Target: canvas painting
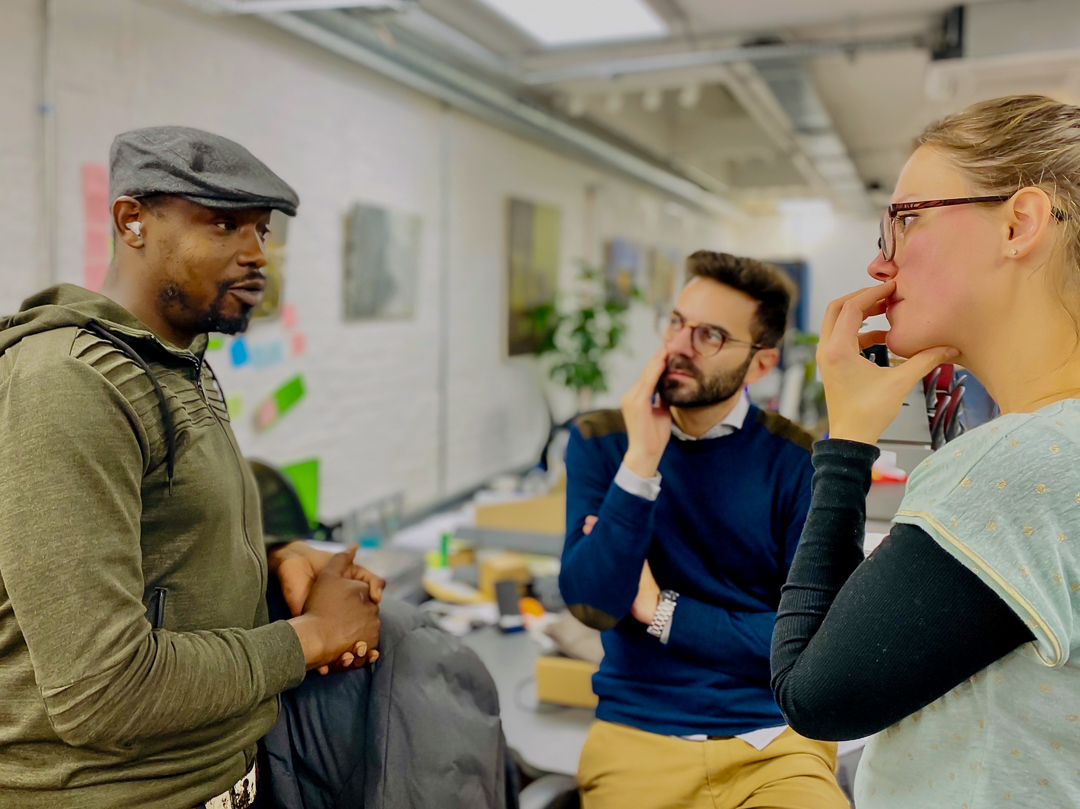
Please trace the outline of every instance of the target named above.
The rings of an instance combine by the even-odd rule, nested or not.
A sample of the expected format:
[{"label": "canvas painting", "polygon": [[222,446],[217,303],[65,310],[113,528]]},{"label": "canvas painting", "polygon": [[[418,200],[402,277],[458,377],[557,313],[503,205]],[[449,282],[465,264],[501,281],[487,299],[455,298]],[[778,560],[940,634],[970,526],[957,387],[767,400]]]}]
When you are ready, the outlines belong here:
[{"label": "canvas painting", "polygon": [[267,259],[267,263],[263,270],[267,282],[262,300],[253,313],[253,318],[274,318],[279,315],[281,306],[286,253],[286,244],[289,218],[281,211],[275,210],[271,214],[269,235],[264,243],[264,249]]},{"label": "canvas painting", "polygon": [[797,300],[792,301],[791,312],[791,323],[798,331],[806,333],[809,329],[809,309],[810,269],[806,261],[778,261],[773,263],[786,272],[795,284],[797,292]]},{"label": "canvas painting", "polygon": [[613,239],[607,243],[605,273],[607,300],[627,307],[635,289],[640,290],[641,286],[642,264],[641,250],[637,244],[625,239]]},{"label": "canvas painting", "polygon": [[421,243],[421,220],[419,216],[391,211],[357,202],[347,214],[344,269],[344,303],[346,320],[393,318],[410,318],[415,314]]},{"label": "canvas painting", "polygon": [[511,198],[509,202],[508,246],[508,354],[512,356],[535,353],[545,336],[536,329],[533,315],[537,307],[555,304],[560,260],[560,212],[558,208]]},{"label": "canvas painting", "polygon": [[649,257],[649,266],[646,290],[646,302],[654,307],[661,308],[668,306],[672,303],[675,293],[677,279],[681,278],[681,270],[678,251],[673,248],[658,247],[651,249]]}]

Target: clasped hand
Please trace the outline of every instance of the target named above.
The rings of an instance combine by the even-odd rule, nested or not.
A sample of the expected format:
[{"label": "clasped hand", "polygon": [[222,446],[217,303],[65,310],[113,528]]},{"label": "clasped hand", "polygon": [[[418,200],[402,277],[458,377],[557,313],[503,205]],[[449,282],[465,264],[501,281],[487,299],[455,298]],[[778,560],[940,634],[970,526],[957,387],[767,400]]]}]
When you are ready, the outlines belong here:
[{"label": "clasped hand", "polygon": [[[269,569],[279,580],[284,598],[294,619],[307,613],[310,607],[309,600],[315,582],[322,576],[346,579],[335,587],[340,590],[357,590],[351,595],[371,603],[371,611],[376,617],[386,581],[371,571],[355,563],[356,546],[352,543],[341,555],[315,549],[300,540],[275,547],[268,555]],[[378,640],[378,620],[374,617],[374,638],[369,628],[367,638],[356,641],[350,650],[342,653],[332,662],[317,667],[321,674],[358,668],[377,659],[380,653],[375,647]]]}]

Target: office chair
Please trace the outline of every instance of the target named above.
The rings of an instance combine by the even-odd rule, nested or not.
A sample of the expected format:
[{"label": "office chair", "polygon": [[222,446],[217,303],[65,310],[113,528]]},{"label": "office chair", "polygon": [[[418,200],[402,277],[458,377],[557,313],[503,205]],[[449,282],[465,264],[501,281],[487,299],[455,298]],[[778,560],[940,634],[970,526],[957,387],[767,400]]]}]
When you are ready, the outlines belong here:
[{"label": "office chair", "polygon": [[297,492],[288,478],[276,468],[257,460],[250,460],[249,464],[255,476],[261,500],[261,506],[264,534],[281,540],[308,539],[315,537],[317,531],[328,531],[327,527],[320,523],[314,528],[308,520]]}]

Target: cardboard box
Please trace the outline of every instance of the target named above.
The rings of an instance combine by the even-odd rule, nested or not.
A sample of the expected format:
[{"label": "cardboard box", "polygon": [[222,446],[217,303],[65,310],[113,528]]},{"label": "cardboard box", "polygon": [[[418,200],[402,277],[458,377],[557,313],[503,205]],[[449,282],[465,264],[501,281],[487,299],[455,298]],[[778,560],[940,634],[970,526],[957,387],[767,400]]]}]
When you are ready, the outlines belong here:
[{"label": "cardboard box", "polygon": [[509,580],[517,582],[519,591],[519,597],[525,593],[525,587],[531,580],[531,575],[525,557],[519,553],[507,552],[502,552],[482,558],[479,564],[478,581],[478,588],[485,598],[492,601],[496,600],[495,584],[500,581]]},{"label": "cardboard box", "polygon": [[476,528],[564,535],[565,531],[566,493],[563,492],[508,502],[477,505],[475,511],[475,524]]},{"label": "cardboard box", "polygon": [[541,655],[536,662],[536,680],[537,696],[540,701],[572,707],[595,708],[598,703],[598,697],[592,692],[591,679],[598,669],[597,664],[560,656]]}]

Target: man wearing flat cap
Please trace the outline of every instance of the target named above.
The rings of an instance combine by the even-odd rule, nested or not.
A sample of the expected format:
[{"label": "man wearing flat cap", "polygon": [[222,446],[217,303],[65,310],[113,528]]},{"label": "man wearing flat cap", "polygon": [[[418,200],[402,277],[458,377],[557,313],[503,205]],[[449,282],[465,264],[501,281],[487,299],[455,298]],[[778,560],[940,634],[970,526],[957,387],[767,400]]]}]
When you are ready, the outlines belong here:
[{"label": "man wearing flat cap", "polygon": [[[265,287],[265,241],[273,209],[294,217],[299,201],[293,189],[240,145],[219,136],[186,127],[158,127],[123,133],[113,142],[109,169],[116,254],[101,295],[67,284],[40,292],[0,325],[0,805],[7,809],[157,807],[335,806],[363,759],[363,704],[357,705],[379,652],[381,579],[353,562],[352,551],[330,556],[300,543],[276,544],[263,536],[257,485],[232,432],[223,396],[204,357],[208,332],[237,333],[245,330]],[[278,791],[255,766],[260,739],[264,757],[282,771],[316,771],[325,795],[298,775]],[[285,620],[271,620],[266,599],[268,580],[284,595]]]}]

